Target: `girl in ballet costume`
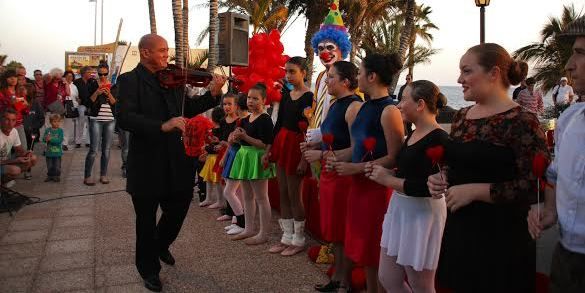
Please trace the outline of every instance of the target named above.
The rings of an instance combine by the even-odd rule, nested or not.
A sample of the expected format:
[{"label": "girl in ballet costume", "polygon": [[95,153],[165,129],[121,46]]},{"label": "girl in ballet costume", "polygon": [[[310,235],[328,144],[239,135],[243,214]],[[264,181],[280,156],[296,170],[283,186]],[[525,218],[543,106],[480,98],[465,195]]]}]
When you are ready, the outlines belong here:
[{"label": "girl in ballet costume", "polygon": [[270,149],[270,159],[276,162],[277,177],[279,186],[281,219],[278,221],[283,232],[280,242],[269,249],[269,253],[279,253],[284,256],[292,256],[303,250],[305,246],[304,228],[305,224],[305,213],[300,196],[301,183],[308,166],[306,160],[302,159],[300,144],[305,141],[303,131],[299,126],[299,122],[308,125],[308,120],[304,114],[304,110],[311,107],[313,102],[313,94],[304,82],[307,71],[305,57],[293,57],[285,64],[286,78],[287,82],[293,86],[291,91],[283,90],[283,95],[280,103],[277,120],[274,128],[275,138],[274,142]]},{"label": "girl in ballet costume", "polygon": [[382,231],[382,225],[391,193],[390,189],[365,177],[365,171],[366,163],[372,161],[388,168],[393,168],[395,164],[395,159],[404,139],[404,128],[400,113],[388,92],[388,87],[391,83],[394,74],[399,72],[402,66],[400,59],[397,54],[384,55],[375,53],[366,55],[360,66],[358,77],[358,84],[361,91],[369,98],[360,107],[350,127],[350,132],[352,140],[352,151],[350,156],[328,156],[328,168],[333,167],[340,176],[351,175],[351,181],[349,195],[347,200],[346,223],[344,246],[346,256],[355,263],[364,266],[366,273],[367,292],[378,292],[378,268],[380,253],[380,243]]},{"label": "girl in ballet costume", "polygon": [[200,207],[206,207],[213,209],[218,209],[225,205],[223,202],[223,191],[221,187],[221,174],[215,171],[214,167],[218,158],[218,153],[222,146],[219,138],[222,132],[221,123],[225,115],[225,113],[221,107],[217,107],[212,110],[211,116],[214,127],[206,139],[208,143],[205,147],[205,150],[207,154],[204,165],[200,173],[200,175],[206,183],[206,199],[200,203]]},{"label": "girl in ballet costume", "polygon": [[[244,199],[245,229],[231,239],[236,240],[246,239],[243,241],[250,246],[264,243],[268,240],[271,216],[271,209],[268,194],[268,179],[275,177],[274,167],[268,163],[267,152],[273,140],[273,125],[271,117],[265,112],[266,92],[266,85],[259,83],[251,88],[248,93],[247,104],[250,115],[242,119],[239,127],[234,131],[233,136],[241,145],[233,161],[230,173],[230,178],[240,181]],[[254,231],[256,205],[258,206],[260,221],[259,232]]]}]

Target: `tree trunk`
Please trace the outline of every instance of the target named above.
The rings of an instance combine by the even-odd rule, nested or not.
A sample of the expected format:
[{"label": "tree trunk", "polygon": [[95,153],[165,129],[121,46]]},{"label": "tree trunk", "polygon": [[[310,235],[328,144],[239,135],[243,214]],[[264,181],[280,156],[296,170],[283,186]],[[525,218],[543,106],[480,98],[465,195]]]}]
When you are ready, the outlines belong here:
[{"label": "tree trunk", "polygon": [[189,34],[189,1],[187,0],[183,0],[183,7],[182,11],[183,23],[183,39],[182,41],[183,45],[183,49],[185,56],[185,67],[188,67],[191,60],[190,59]]},{"label": "tree trunk", "polygon": [[152,34],[157,34],[156,23],[155,11],[154,6],[154,0],[148,0],[149,13],[150,25],[150,30]]},{"label": "tree trunk", "polygon": [[182,0],[172,0],[172,7],[174,23],[175,37],[175,64],[180,67],[183,67],[184,63],[183,44],[183,31],[182,8]]},{"label": "tree trunk", "polygon": [[[404,26],[401,33],[400,40],[400,46],[399,44],[398,54],[402,62],[404,62],[407,51],[410,41],[411,37],[411,33],[414,25],[414,14],[416,5],[415,0],[408,0],[406,5],[405,22]],[[394,75],[392,83],[389,88],[389,93],[393,94],[399,79],[400,71]]]},{"label": "tree trunk", "polygon": [[311,40],[314,34],[318,31],[323,20],[328,11],[325,4],[320,1],[306,11],[307,25],[307,29],[305,37],[305,50],[307,62],[310,65],[307,74],[307,81],[311,86],[314,66],[314,59],[315,53],[311,45]]},{"label": "tree trunk", "polygon": [[408,71],[409,75],[413,76],[414,60],[415,41],[416,40],[411,40],[408,53],[409,54],[408,59]]},{"label": "tree trunk", "polygon": [[207,71],[212,72],[215,68],[217,66],[218,58],[217,36],[219,28],[218,7],[218,0],[210,0],[210,21],[209,28],[210,26],[209,33],[209,51]]}]

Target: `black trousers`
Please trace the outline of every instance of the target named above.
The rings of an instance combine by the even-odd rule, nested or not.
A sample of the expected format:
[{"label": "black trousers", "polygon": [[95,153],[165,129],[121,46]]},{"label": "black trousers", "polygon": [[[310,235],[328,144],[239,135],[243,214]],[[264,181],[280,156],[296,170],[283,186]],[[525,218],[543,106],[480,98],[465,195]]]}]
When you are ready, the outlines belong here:
[{"label": "black trousers", "polygon": [[559,242],[557,245],[552,258],[550,280],[551,278],[550,289],[550,293],[580,293],[585,292],[585,254],[576,253],[568,250]]},{"label": "black trousers", "polygon": [[[132,195],[132,200],[136,216],[136,266],[138,271],[143,278],[158,274],[161,268],[159,257],[160,252],[167,250],[177,237],[179,233],[189,208],[192,198],[192,191],[184,191],[155,196],[149,195]],[[158,222],[156,222],[157,212],[159,205],[162,211],[162,214]]]}]

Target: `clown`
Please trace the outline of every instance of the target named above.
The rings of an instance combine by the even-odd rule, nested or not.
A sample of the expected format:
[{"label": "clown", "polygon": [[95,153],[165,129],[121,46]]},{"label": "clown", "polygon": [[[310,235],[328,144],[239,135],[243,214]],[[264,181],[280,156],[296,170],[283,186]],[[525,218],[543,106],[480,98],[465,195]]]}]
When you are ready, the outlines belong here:
[{"label": "clown", "polygon": [[346,27],[344,25],[339,8],[339,0],[334,0],[330,6],[330,11],[320,29],[312,38],[311,43],[315,53],[319,57],[321,62],[327,68],[319,73],[315,83],[314,94],[315,99],[310,124],[310,128],[307,133],[310,141],[320,141],[321,139],[319,128],[327,113],[333,97],[328,94],[326,82],[326,74],[331,65],[338,61],[346,59],[350,52],[352,47]]}]

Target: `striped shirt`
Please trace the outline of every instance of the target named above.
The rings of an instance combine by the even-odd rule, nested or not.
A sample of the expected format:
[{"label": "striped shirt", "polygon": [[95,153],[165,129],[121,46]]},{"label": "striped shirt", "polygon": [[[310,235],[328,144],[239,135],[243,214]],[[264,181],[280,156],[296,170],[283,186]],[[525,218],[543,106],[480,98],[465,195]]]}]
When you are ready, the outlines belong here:
[{"label": "striped shirt", "polygon": [[516,102],[521,106],[527,111],[539,115],[544,111],[544,107],[542,95],[539,91],[535,89],[532,93],[527,89],[523,89],[518,95]]},{"label": "striped shirt", "polygon": [[107,121],[112,121],[115,119],[114,118],[111,107],[110,106],[108,103],[102,103],[97,116],[96,119],[98,121],[106,122]]}]

